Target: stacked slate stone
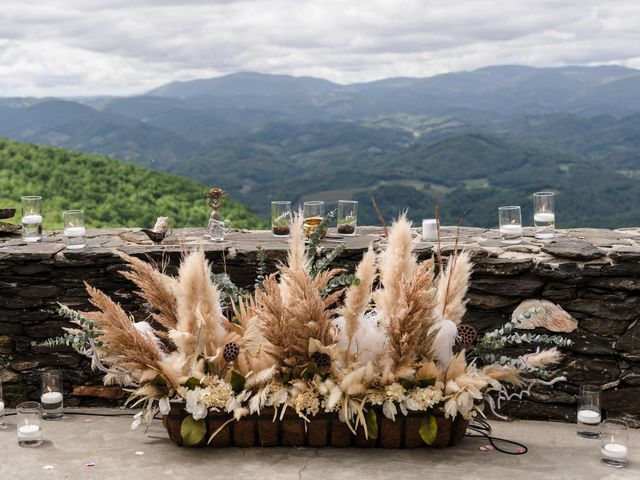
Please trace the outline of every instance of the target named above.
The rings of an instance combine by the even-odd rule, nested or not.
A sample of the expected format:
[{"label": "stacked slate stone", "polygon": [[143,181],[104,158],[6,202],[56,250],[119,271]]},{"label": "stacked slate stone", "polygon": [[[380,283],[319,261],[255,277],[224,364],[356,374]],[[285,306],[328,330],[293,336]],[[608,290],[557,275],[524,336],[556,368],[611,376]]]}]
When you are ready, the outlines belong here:
[{"label": "stacked slate stone", "polygon": [[[640,229],[605,230],[601,229],[581,229],[560,231],[556,239],[545,242],[534,240],[532,231],[525,230],[525,241],[520,245],[503,246],[497,231],[462,227],[458,246],[471,252],[475,264],[465,322],[472,325],[481,333],[498,328],[510,320],[516,307],[526,300],[545,299],[561,307],[577,321],[577,330],[564,334],[573,344],[563,350],[566,357],[552,375],[566,375],[567,382],[534,389],[531,398],[507,403],[503,411],[514,417],[574,421],[579,384],[590,383],[604,386],[603,407],[607,415],[627,418],[633,426],[640,427],[640,289]],[[177,230],[159,246],[154,246],[139,230],[103,230],[88,231],[88,249],[83,252],[65,252],[61,232],[49,233],[41,244],[26,245],[18,238],[0,238],[0,377],[5,383],[5,393],[12,401],[39,397],[39,373],[43,368],[61,367],[65,380],[65,404],[102,405],[122,396],[122,390],[100,386],[100,374],[91,371],[87,360],[68,349],[51,350],[37,345],[45,339],[61,334],[61,327],[68,325],[57,316],[58,301],[78,310],[89,309],[83,281],[88,281],[118,301],[140,321],[149,313],[134,292],[134,286],[117,273],[125,267],[115,250],[160,260],[164,257],[170,261],[169,274],[178,263],[185,244],[203,246],[217,273],[225,269],[237,285],[253,287],[257,263],[256,252],[259,246],[266,251],[270,270],[285,255],[287,244],[265,232],[231,232],[224,244],[203,243],[203,229]],[[347,251],[336,262],[351,271],[371,241],[382,243],[381,229],[362,227],[357,237],[349,238]],[[447,256],[455,247],[456,228],[443,227],[440,249]],[[429,258],[437,246],[432,243],[420,243],[416,249],[422,259]],[[327,248],[335,247],[330,234],[325,243]]]}]

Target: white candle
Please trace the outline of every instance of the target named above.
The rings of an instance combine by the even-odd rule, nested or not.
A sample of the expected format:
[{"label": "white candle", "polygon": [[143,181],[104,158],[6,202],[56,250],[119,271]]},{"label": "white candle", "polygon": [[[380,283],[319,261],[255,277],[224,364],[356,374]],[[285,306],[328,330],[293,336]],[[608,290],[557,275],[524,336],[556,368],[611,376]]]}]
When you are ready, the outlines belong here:
[{"label": "white candle", "polygon": [[40,426],[38,425],[27,424],[19,427],[17,431],[17,435],[19,440],[23,441],[27,441],[40,440],[41,437]]},{"label": "white candle", "polygon": [[583,409],[578,411],[577,418],[579,422],[586,424],[599,424],[601,420],[601,414],[597,411],[587,409]]},{"label": "white candle", "polygon": [[42,223],[42,216],[38,214],[29,214],[31,215],[26,215],[22,217],[22,223],[25,224],[38,224]]},{"label": "white candle", "polygon": [[63,398],[63,396],[61,392],[46,392],[48,393],[43,393],[41,396],[41,402],[44,404],[56,404],[62,402]]},{"label": "white candle", "polygon": [[68,227],[64,229],[64,235],[68,237],[80,237],[85,235],[86,231],[85,227]]},{"label": "white candle", "polygon": [[423,219],[422,224],[422,239],[425,241],[437,241],[437,223],[436,219]]},{"label": "white candle", "polygon": [[544,223],[554,223],[555,221],[555,214],[550,212],[539,212],[534,215],[534,220],[535,222]]},{"label": "white candle", "polygon": [[625,460],[627,455],[627,448],[625,445],[614,443],[608,443],[601,447],[601,452],[603,457],[611,459],[621,460]]},{"label": "white candle", "polygon": [[4,412],[5,406],[4,402],[0,400],[0,416],[4,415]]}]

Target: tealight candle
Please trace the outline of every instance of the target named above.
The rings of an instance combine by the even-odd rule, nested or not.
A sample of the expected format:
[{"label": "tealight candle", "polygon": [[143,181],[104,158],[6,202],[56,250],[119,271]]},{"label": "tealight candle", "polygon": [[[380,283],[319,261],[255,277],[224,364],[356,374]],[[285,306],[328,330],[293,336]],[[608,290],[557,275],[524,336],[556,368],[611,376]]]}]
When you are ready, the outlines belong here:
[{"label": "tealight candle", "polygon": [[61,392],[47,392],[41,395],[41,402],[44,409],[53,409],[59,407],[63,400],[63,396]]},{"label": "tealight candle", "polygon": [[423,241],[437,241],[437,219],[423,219],[422,224],[422,237]]},{"label": "tealight candle", "polygon": [[54,370],[52,371],[47,371],[42,373],[42,392],[41,396],[42,410],[42,418],[46,420],[57,420],[63,418],[63,405],[62,380],[60,371]]},{"label": "tealight candle", "polygon": [[582,423],[591,425],[595,424],[599,424],[601,420],[601,414],[596,411],[587,409],[583,409],[577,412],[577,417],[578,421]]},{"label": "tealight candle", "polygon": [[41,215],[37,214],[33,214],[29,215],[26,215],[22,217],[22,223],[25,224],[38,224],[42,223],[43,219]]},{"label": "tealight candle", "polygon": [[41,436],[41,430],[39,425],[33,425],[30,424],[21,426],[17,430],[17,434],[19,441],[28,441],[39,440]]},{"label": "tealight candle", "polygon": [[603,422],[601,430],[601,456],[602,462],[611,467],[621,468],[625,466],[627,461],[628,447],[628,424],[622,420],[608,419]]},{"label": "tealight candle", "polygon": [[40,404],[37,402],[25,402],[17,406],[16,430],[19,447],[38,447],[42,442],[42,431],[40,425]]},{"label": "tealight candle", "polygon": [[86,235],[86,231],[85,227],[68,227],[64,229],[64,235],[68,237],[78,237]]},{"label": "tealight candle", "polygon": [[534,222],[539,223],[555,223],[555,214],[550,212],[539,212],[541,213],[536,213],[534,216]]},{"label": "tealight candle", "polygon": [[625,460],[628,452],[627,447],[623,445],[615,443],[608,443],[601,447],[601,454],[605,457],[610,459],[621,460]]}]

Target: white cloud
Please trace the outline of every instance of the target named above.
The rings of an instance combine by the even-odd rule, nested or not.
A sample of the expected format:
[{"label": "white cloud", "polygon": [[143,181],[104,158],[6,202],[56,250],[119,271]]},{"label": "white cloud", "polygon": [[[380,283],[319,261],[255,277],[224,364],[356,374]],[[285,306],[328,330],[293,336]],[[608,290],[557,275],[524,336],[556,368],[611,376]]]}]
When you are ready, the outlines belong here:
[{"label": "white cloud", "polygon": [[246,0],[242,1],[172,0],[47,0],[28,5],[22,0],[4,0],[0,15],[0,95],[77,95],[138,93],[173,80],[201,78],[239,71],[254,71],[318,76],[342,83],[372,80],[392,76],[424,76],[450,71],[473,69],[492,64],[523,64],[539,66],[614,63],[640,68],[640,4],[635,0],[602,2],[586,0],[545,1],[421,0]]}]

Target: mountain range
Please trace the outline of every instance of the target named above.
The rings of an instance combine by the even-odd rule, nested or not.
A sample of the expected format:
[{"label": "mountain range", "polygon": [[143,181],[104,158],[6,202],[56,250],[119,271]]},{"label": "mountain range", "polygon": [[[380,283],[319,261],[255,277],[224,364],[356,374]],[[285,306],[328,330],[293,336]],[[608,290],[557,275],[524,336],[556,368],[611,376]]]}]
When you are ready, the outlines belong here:
[{"label": "mountain range", "polygon": [[334,204],[339,198],[355,198],[361,202],[360,223],[378,223],[370,201],[373,195],[388,220],[406,207],[413,219],[433,216],[435,200],[441,201],[444,222],[454,224],[469,206],[465,224],[495,227],[499,204],[522,204],[526,223],[530,221],[530,193],[548,188],[558,192],[559,226],[637,226],[640,220],[640,121],[640,71],[618,66],[542,68],[498,65],[469,72],[457,72],[425,78],[394,78],[345,86],[317,78],[241,73],[210,79],[169,83],[140,96],[61,99],[0,98],[0,136],[23,142],[52,145],[102,155],[221,186],[264,217],[272,199],[300,200],[318,198]]}]

